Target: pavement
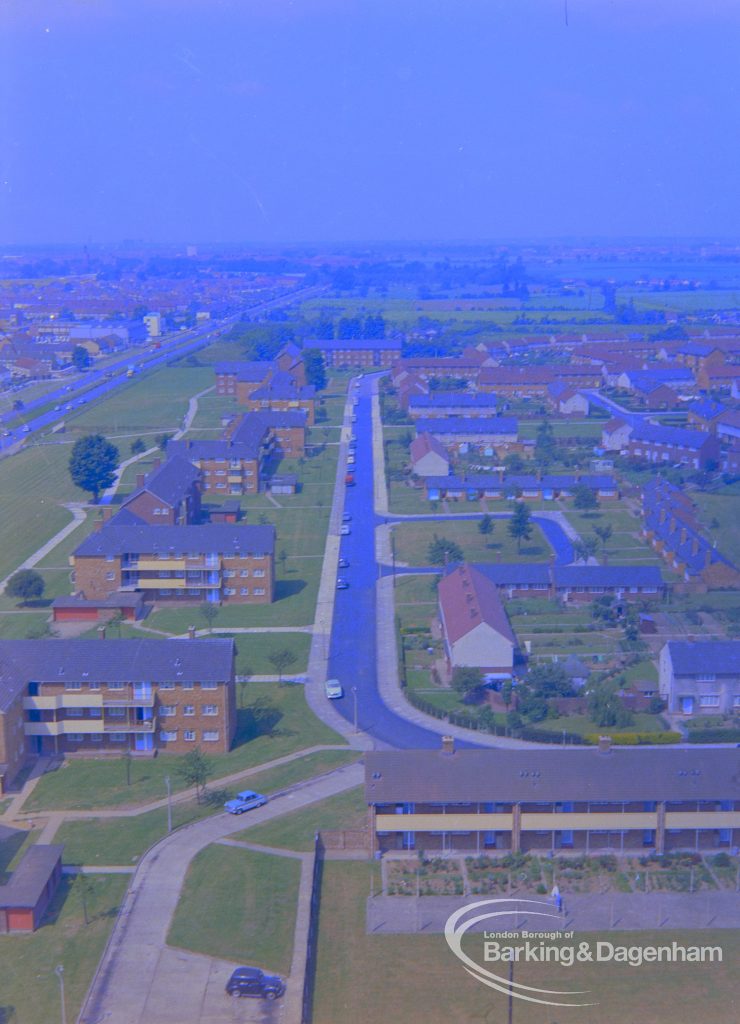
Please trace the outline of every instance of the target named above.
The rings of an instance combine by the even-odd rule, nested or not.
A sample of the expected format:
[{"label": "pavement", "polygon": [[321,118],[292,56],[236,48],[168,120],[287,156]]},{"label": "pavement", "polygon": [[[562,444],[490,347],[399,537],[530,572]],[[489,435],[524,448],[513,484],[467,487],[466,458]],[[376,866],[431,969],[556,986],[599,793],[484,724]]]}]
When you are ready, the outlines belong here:
[{"label": "pavement", "polygon": [[[200,850],[250,826],[263,823],[359,785],[364,777],[361,765],[353,765],[291,788],[250,813],[248,819],[223,813],[175,831],[150,849],[139,862],[79,1017],[80,1024],[196,1024],[213,1024],[247,1020],[300,1022],[301,981],[291,972],[285,997],[271,1005],[260,1001],[230,1000],[222,988],[234,964],[169,948],[166,939],[190,862]],[[297,918],[306,924],[310,887],[300,886]]]},{"label": "pavement", "polygon": [[[553,915],[552,919],[534,914],[530,899],[548,903],[547,897],[527,896],[520,900],[511,897],[511,912],[498,918],[495,924],[486,918],[470,931],[563,930],[582,932],[599,931],[603,932],[672,929],[735,929],[740,927],[740,894],[724,891],[690,893],[647,893],[564,894],[563,910],[559,915],[555,907],[535,909]],[[404,897],[376,895],[367,900],[366,929],[368,933],[442,933],[449,915],[467,905],[488,897],[476,895],[448,897],[444,896]]]}]

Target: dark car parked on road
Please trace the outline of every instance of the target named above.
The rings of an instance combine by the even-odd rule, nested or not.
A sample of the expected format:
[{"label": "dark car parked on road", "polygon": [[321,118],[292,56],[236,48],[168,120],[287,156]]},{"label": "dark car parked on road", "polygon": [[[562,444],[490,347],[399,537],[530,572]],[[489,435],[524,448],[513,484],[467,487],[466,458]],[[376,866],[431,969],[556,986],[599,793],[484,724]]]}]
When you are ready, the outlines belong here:
[{"label": "dark car parked on road", "polygon": [[249,997],[273,1000],[283,995],[285,991],[285,982],[278,976],[268,975],[258,968],[243,966],[235,969],[226,985],[226,993],[234,997]]}]

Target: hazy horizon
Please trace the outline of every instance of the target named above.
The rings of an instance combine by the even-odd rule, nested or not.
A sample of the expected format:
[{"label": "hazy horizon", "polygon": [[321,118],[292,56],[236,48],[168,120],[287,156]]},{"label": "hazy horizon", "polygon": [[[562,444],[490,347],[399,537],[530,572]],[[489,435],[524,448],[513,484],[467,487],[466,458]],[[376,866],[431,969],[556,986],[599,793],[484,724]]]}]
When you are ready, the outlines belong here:
[{"label": "hazy horizon", "polygon": [[735,182],[740,121],[735,55],[740,32],[740,4],[717,0],[708,8],[686,0],[471,0],[463,6],[448,0],[296,0],[69,0],[11,0],[0,6],[0,124],[5,142],[0,153],[0,245],[223,244],[266,247],[326,245],[484,245],[568,243],[720,243],[740,237],[740,198]]}]

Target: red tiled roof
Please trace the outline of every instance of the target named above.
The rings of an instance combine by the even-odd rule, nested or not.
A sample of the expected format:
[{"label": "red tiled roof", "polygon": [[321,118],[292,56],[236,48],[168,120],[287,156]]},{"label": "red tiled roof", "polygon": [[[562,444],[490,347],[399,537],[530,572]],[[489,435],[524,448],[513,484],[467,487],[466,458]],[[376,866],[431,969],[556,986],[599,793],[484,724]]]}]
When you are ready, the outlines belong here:
[{"label": "red tiled roof", "polygon": [[474,567],[462,564],[440,580],[438,593],[443,621],[449,643],[455,643],[482,623],[486,624],[515,645],[516,641],[496,586]]}]

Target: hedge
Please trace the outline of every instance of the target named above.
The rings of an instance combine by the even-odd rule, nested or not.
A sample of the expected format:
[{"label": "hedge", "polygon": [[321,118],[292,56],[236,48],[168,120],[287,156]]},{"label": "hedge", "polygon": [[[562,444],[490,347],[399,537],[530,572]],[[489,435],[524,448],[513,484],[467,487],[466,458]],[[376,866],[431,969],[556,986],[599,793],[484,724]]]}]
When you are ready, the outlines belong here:
[{"label": "hedge", "polygon": [[[662,732],[628,732],[609,735],[612,745],[623,746],[630,745],[661,745],[678,743],[682,741],[682,736],[679,732],[666,731]],[[588,734],[584,737],[587,743],[598,745],[601,734]]]},{"label": "hedge", "polygon": [[697,729],[689,729],[687,737],[687,742],[692,743],[740,743],[740,729],[736,728],[729,728],[725,729],[721,728],[699,728]]}]

